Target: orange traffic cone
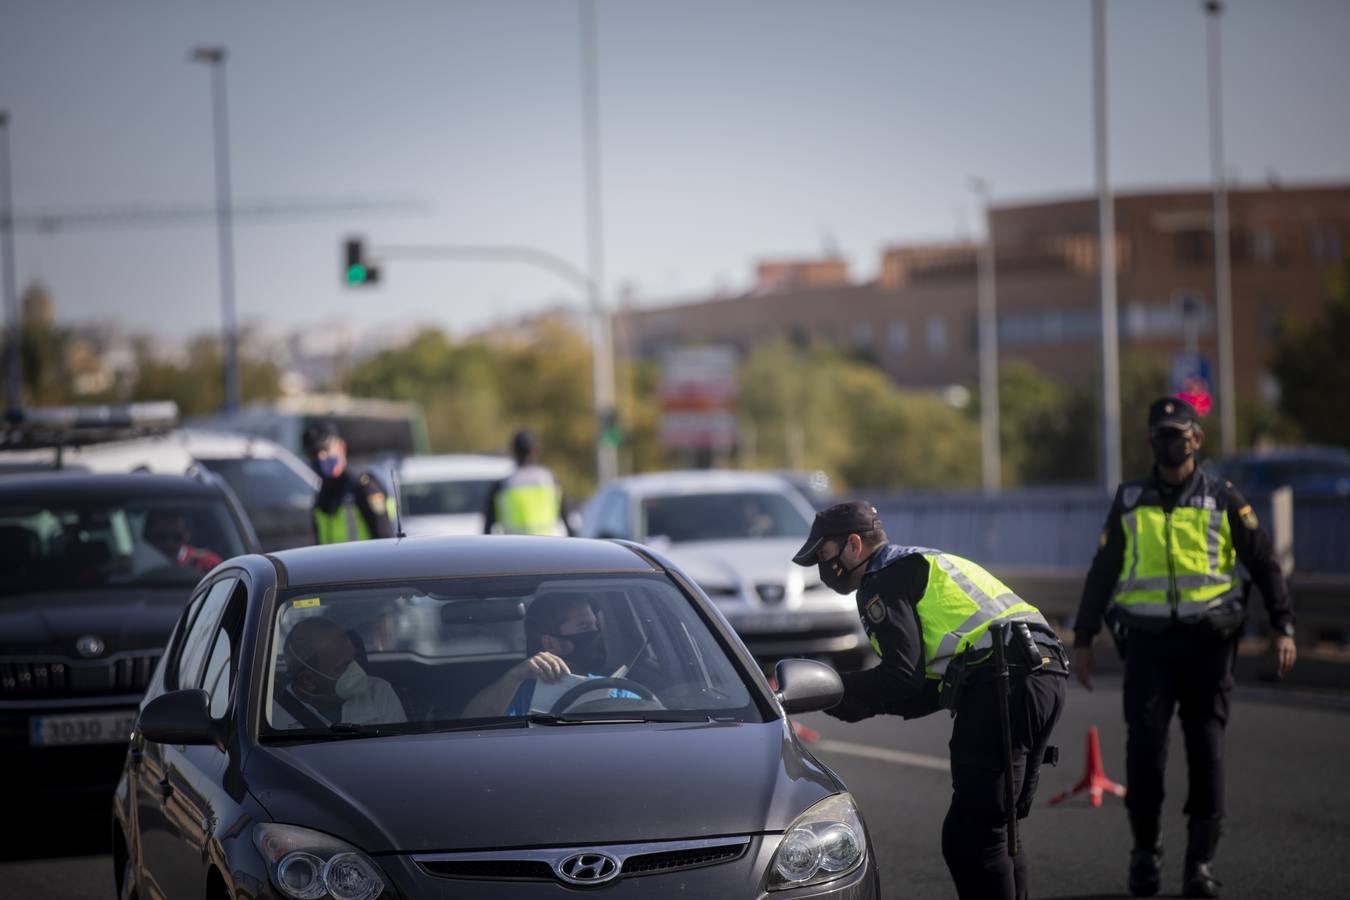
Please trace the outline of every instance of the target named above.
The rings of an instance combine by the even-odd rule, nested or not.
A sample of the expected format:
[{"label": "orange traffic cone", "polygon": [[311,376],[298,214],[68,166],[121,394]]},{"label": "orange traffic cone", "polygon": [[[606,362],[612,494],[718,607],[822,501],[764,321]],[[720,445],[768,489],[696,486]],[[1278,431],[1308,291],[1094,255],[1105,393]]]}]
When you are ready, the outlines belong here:
[{"label": "orange traffic cone", "polygon": [[1112,781],[1106,776],[1102,760],[1098,731],[1095,725],[1088,729],[1087,742],[1086,772],[1081,781],[1071,789],[1061,793],[1051,799],[1050,804],[1055,805],[1080,793],[1089,792],[1092,807],[1101,807],[1103,793],[1108,791],[1123,799],[1126,793],[1126,788]]}]

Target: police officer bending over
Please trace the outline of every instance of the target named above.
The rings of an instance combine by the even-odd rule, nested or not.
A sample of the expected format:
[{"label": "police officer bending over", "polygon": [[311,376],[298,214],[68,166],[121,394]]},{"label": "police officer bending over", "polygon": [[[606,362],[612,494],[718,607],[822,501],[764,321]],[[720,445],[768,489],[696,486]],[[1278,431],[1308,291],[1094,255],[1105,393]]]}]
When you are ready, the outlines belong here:
[{"label": "police officer bending over", "polygon": [[1162,848],[1158,837],[1169,729],[1174,707],[1179,707],[1188,764],[1188,839],[1182,885],[1185,897],[1218,897],[1219,887],[1210,870],[1224,812],[1222,742],[1233,682],[1232,665],[1245,612],[1245,588],[1234,567],[1240,561],[1262,592],[1275,635],[1278,675],[1283,679],[1295,662],[1294,623],[1284,580],[1268,539],[1248,505],[1230,483],[1197,466],[1196,457],[1204,438],[1195,408],[1180,398],[1164,397],[1149,406],[1148,424],[1155,465],[1150,477],[1121,485],[1111,508],[1084,589],[1075,628],[1074,666],[1080,680],[1090,689],[1093,663],[1091,644],[1105,613],[1118,637],[1123,637],[1125,714],[1127,727],[1127,805],[1134,842],[1127,883],[1134,896],[1151,896],[1159,891]]},{"label": "police officer bending over", "polygon": [[378,482],[367,472],[353,473],[348,464],[345,442],[332,423],[325,422],[310,426],[303,435],[303,444],[310,463],[323,480],[312,510],[316,544],[327,544],[395,536],[391,521],[394,515],[393,500],[386,495]]},{"label": "police officer bending over", "polygon": [[[1022,847],[1010,858],[1005,831],[1009,814],[1000,703],[1010,706],[1011,777],[1016,819],[1029,814],[1050,735],[1063,706],[1067,669],[1065,652],[1043,616],[980,566],[942,551],[889,544],[876,510],[866,502],[856,501],[833,506],[817,514],[807,541],[793,559],[800,566],[818,565],[823,584],[843,595],[855,590],[859,615],[881,663],[872,669],[842,674],[845,696],[828,714],[851,723],[883,712],[913,719],[947,707],[955,718],[950,746],[953,796],[942,830],[943,853],[961,899],[1027,898],[1027,861]],[[1010,679],[1006,698],[997,689],[991,626],[1003,626]]]}]

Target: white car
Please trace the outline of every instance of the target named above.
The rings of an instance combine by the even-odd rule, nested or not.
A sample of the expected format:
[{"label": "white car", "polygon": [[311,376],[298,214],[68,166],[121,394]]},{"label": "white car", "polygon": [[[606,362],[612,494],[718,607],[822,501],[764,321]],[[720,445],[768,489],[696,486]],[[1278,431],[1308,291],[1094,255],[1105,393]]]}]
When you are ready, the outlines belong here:
[{"label": "white car", "polygon": [[466,455],[435,455],[406,457],[400,464],[400,491],[403,529],[408,536],[483,534],[485,505],[492,485],[510,475],[516,469],[513,461],[504,456]]},{"label": "white car", "polygon": [[842,657],[854,663],[871,654],[853,595],[842,596],[821,585],[816,570],[796,566],[790,561],[809,531],[815,509],[781,476],[765,473],[717,471],[693,471],[640,475],[611,481],[589,503],[583,517],[583,537],[622,538],[648,544],[664,553],[689,574],[722,611],[756,657],[769,661],[786,656]]}]

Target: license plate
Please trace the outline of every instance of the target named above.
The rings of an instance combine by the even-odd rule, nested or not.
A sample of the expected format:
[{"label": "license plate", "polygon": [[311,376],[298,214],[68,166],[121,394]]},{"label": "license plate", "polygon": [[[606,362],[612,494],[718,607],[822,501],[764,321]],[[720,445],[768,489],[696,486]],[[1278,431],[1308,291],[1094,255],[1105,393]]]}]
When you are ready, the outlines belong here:
[{"label": "license plate", "polygon": [[746,614],[733,620],[734,627],[751,631],[793,631],[808,630],[812,624],[808,617],[785,613],[763,613],[761,614]]},{"label": "license plate", "polygon": [[37,746],[119,743],[127,741],[135,725],[137,710],[132,709],[98,713],[30,717],[30,745]]}]

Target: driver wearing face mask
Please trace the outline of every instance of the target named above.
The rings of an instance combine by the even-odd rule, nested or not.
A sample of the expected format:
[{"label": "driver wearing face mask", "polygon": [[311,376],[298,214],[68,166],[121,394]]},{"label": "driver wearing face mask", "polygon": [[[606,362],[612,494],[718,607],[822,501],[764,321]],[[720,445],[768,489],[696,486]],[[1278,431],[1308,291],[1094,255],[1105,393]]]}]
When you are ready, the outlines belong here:
[{"label": "driver wearing face mask", "polygon": [[[558,593],[540,596],[529,605],[524,623],[528,656],[473,698],[462,713],[465,718],[524,715],[530,712],[537,684],[554,684],[571,675],[592,678],[606,678],[608,653],[602,623],[586,594]],[[610,690],[610,696],[637,699],[637,695],[621,689]]]},{"label": "driver wearing face mask", "polygon": [[326,618],[313,617],[301,620],[289,631],[284,648],[290,680],[276,698],[272,714],[272,725],[277,728],[322,728],[339,722],[370,725],[407,722],[400,699],[387,681],[367,674],[357,660],[352,640],[342,628]]}]

